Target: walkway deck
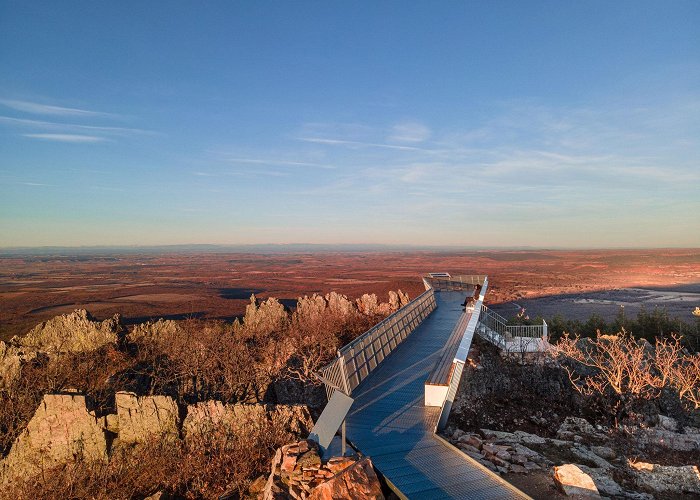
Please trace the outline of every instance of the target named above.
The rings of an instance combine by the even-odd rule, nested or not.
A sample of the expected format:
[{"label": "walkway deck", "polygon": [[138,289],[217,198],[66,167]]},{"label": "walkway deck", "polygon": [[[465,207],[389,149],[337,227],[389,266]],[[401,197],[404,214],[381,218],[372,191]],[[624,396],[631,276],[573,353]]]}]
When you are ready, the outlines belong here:
[{"label": "walkway deck", "polygon": [[424,406],[424,382],[440,357],[454,327],[460,316],[465,292],[436,292],[438,308],[353,391],[354,404],[346,419],[348,440],[364,454],[370,456],[375,466],[395,488],[408,498],[432,499],[445,498],[475,499],[528,498],[528,497],[434,434],[441,408]]}]

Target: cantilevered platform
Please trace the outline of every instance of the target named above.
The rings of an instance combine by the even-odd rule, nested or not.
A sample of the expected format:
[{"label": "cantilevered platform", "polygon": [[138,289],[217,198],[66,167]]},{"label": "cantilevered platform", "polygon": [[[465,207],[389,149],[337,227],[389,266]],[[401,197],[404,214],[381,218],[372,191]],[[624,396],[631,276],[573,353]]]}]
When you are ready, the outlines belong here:
[{"label": "cantilevered platform", "polygon": [[435,291],[437,308],[352,390],[354,401],[346,419],[348,440],[365,455],[370,456],[375,466],[400,496],[424,500],[442,498],[484,499],[507,498],[529,498],[524,494],[436,435],[435,431],[441,412],[441,407],[428,407],[424,405],[424,384],[443,354],[443,350],[455,343],[448,341],[463,311],[464,291]]}]

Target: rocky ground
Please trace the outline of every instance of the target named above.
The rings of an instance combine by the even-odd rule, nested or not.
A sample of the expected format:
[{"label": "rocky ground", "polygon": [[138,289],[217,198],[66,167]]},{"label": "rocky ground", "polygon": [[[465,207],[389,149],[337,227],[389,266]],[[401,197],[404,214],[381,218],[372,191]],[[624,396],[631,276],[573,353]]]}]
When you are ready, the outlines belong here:
[{"label": "rocky ground", "polygon": [[552,498],[584,494],[614,498],[700,498],[700,429],[689,425],[698,415],[690,415],[678,420],[652,411],[637,425],[614,427],[592,406],[585,403],[570,387],[566,377],[551,360],[505,361],[487,344],[477,341],[470,356],[471,366],[465,373],[445,435],[454,445],[486,467],[499,474],[535,498]]}]

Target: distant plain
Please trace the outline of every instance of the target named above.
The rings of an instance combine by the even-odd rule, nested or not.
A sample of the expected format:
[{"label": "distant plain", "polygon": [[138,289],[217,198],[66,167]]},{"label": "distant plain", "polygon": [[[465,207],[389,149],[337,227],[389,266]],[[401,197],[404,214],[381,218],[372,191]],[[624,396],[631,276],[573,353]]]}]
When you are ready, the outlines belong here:
[{"label": "distant plain", "polygon": [[575,251],[552,250],[490,251],[305,251],[262,253],[115,251],[34,254],[6,253],[0,256],[0,339],[25,333],[36,324],[53,316],[84,307],[100,320],[119,312],[127,325],[161,317],[179,319],[190,317],[230,320],[242,315],[252,293],[259,297],[277,297],[288,307],[293,307],[298,296],[335,291],[355,298],[365,293],[377,293],[384,301],[389,290],[403,289],[413,298],[424,290],[419,276],[430,271],[446,271],[456,274],[488,274],[490,283],[487,303],[506,315],[513,315],[523,306],[531,316],[560,314],[567,318],[584,319],[594,312],[610,319],[622,305],[633,315],[642,307],[665,306],[670,314],[690,321],[692,308],[700,305],[700,249],[660,249],[656,250],[597,250]]}]

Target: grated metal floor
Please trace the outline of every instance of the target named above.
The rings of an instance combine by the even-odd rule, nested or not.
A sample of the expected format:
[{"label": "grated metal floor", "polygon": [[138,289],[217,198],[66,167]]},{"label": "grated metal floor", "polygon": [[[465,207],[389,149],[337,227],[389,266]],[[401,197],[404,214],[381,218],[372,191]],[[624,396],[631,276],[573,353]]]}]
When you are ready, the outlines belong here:
[{"label": "grated metal floor", "polygon": [[472,499],[529,498],[524,494],[434,434],[441,408],[424,406],[424,382],[439,359],[454,327],[460,316],[465,292],[436,292],[438,308],[352,392],[355,403],[347,417],[347,437],[355,447],[371,458],[376,468],[407,498],[433,499],[446,498]]}]

